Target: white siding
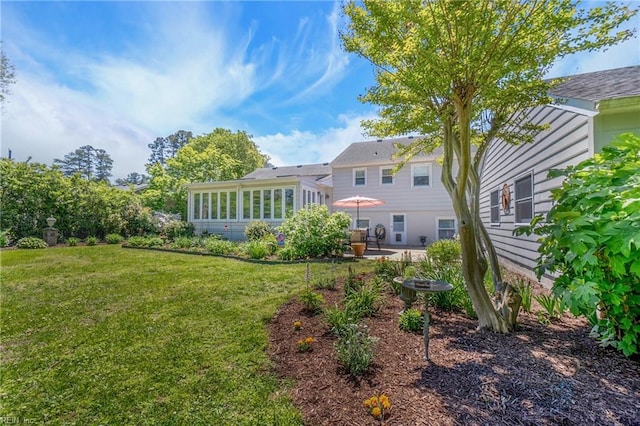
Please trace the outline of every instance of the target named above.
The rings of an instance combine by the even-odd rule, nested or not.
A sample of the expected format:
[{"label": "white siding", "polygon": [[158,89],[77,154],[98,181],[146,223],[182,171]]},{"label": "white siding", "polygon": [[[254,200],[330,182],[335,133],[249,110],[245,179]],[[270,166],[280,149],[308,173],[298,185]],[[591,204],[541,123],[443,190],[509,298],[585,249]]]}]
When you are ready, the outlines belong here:
[{"label": "white siding", "polygon": [[[592,121],[591,114],[581,114],[576,112],[550,106],[546,106],[533,109],[529,116],[532,122],[538,124],[548,123],[550,127],[536,136],[534,143],[515,146],[499,141],[493,142],[486,155],[485,167],[482,173],[481,204],[481,217],[500,256],[530,272],[530,276],[534,277],[532,270],[538,257],[536,236],[513,236],[515,212],[514,201],[514,180],[529,172],[533,172],[533,193],[534,215],[546,214],[551,207],[550,190],[559,186],[563,182],[561,178],[549,179],[547,176],[549,169],[562,168],[589,158],[592,152]],[[500,224],[490,224],[490,192],[501,188],[505,183],[510,186],[511,200],[509,212],[505,213],[500,206]]]},{"label": "white siding", "polygon": [[[376,207],[360,208],[360,219],[370,219],[371,234],[378,223],[385,225],[387,237],[385,243],[389,244],[390,230],[390,215],[394,213],[401,213],[406,215],[407,245],[415,246],[420,244],[419,237],[423,235],[428,237],[428,243],[437,240],[437,231],[435,227],[435,217],[455,217],[449,196],[441,182],[441,166],[435,161],[422,161],[408,164],[396,174],[392,185],[380,185],[380,172],[387,164],[377,164],[366,167],[367,182],[366,186],[353,187],[353,167],[333,167],[333,201],[357,195],[384,200],[385,204]],[[412,187],[411,164],[427,163],[431,165],[430,187]],[[355,218],[355,209],[345,209],[332,207],[333,211],[342,210],[346,211]],[[388,163],[391,168],[395,164]],[[356,168],[363,169],[362,165]]]}]

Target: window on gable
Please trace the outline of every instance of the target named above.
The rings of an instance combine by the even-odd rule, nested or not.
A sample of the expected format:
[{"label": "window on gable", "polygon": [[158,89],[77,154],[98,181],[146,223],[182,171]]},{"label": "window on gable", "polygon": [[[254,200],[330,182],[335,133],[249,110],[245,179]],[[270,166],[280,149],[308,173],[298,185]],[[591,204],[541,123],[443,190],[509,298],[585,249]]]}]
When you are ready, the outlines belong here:
[{"label": "window on gable", "polygon": [[500,224],[500,190],[495,190],[490,193],[490,205],[491,217],[490,224]]},{"label": "window on gable", "polygon": [[426,187],[430,186],[431,164],[418,164],[416,165],[412,165],[412,186],[417,187]]},{"label": "window on gable", "polygon": [[534,211],[533,210],[533,176],[531,172],[515,181],[514,197],[515,211],[515,223],[529,223],[533,218]]},{"label": "window on gable", "polygon": [[354,186],[365,186],[366,184],[366,169],[354,169],[353,173],[354,179]]},{"label": "window on gable", "polygon": [[384,167],[380,168],[380,184],[383,185],[392,185],[394,182],[394,177],[392,173],[392,168],[389,168]]}]

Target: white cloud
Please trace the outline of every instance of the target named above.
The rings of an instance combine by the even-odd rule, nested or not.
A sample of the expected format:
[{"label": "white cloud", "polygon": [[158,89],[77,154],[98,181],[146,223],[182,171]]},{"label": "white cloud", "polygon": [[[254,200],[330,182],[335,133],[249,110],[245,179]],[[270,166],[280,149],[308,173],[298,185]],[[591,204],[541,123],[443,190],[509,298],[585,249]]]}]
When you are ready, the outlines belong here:
[{"label": "white cloud", "polygon": [[81,146],[88,145],[106,150],[114,161],[113,177],[124,177],[132,171],[144,172],[144,164],[149,155],[147,144],[153,140],[153,135],[142,127],[131,124],[120,115],[112,112],[87,96],[59,85],[44,84],[23,74],[13,89],[13,93],[3,115],[2,137],[3,155],[7,155],[7,150],[11,148],[13,158],[19,161],[24,161],[31,157],[34,162],[52,164],[54,159],[63,157]]},{"label": "white cloud", "polygon": [[[548,78],[562,77],[572,75],[605,70],[624,67],[640,64],[640,40],[637,34],[632,38],[627,40],[604,51],[592,52],[583,52],[568,56],[558,61],[551,69],[548,74]],[[637,15],[634,20],[624,24],[620,29],[630,29],[640,24],[640,19]]]},{"label": "white cloud", "polygon": [[282,166],[330,162],[350,144],[365,140],[363,135],[364,131],[360,124],[362,120],[374,118],[373,114],[368,116],[341,115],[338,120],[343,126],[330,128],[319,134],[294,130],[287,135],[280,133],[252,138],[261,151],[271,157],[271,163],[277,166]]}]

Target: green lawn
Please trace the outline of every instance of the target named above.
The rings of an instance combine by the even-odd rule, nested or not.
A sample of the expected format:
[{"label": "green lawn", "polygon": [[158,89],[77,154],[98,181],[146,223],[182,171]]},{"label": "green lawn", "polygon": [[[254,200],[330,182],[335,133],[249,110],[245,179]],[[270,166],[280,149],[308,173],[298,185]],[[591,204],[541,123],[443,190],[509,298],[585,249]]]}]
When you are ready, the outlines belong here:
[{"label": "green lawn", "polygon": [[[302,423],[299,413],[287,398],[287,385],[273,375],[265,352],[268,342],[266,324],[280,305],[305,287],[305,264],[270,265],[204,256],[124,249],[117,246],[97,246],[33,250],[1,251],[1,360],[0,417],[56,424],[198,424],[209,425],[272,424],[285,425]],[[312,263],[312,277],[331,273],[330,263]],[[347,263],[336,266],[336,276],[346,274]],[[358,271],[367,267],[361,262]]]}]

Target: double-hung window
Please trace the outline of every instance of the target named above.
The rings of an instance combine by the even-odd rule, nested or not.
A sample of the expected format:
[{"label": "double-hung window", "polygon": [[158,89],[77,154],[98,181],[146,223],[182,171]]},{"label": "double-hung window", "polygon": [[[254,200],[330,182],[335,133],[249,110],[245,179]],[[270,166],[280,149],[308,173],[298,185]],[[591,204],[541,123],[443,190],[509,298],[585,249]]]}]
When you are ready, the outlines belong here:
[{"label": "double-hung window", "polygon": [[366,186],[366,169],[362,168],[364,169],[354,169],[353,172],[353,182],[354,186]]},{"label": "double-hung window", "polygon": [[381,167],[380,170],[380,185],[393,185],[394,181],[394,177],[392,173],[393,168],[389,167]]},{"label": "double-hung window", "polygon": [[529,223],[533,218],[534,211],[533,206],[533,175],[531,172],[515,180],[514,191],[515,217],[515,222],[520,224]]},{"label": "double-hung window", "polygon": [[415,164],[411,166],[412,180],[412,187],[430,187],[431,168],[431,164]]},{"label": "double-hung window", "polygon": [[500,224],[500,190],[495,190],[490,193],[490,211],[491,213],[490,222],[492,225],[496,225]]}]

